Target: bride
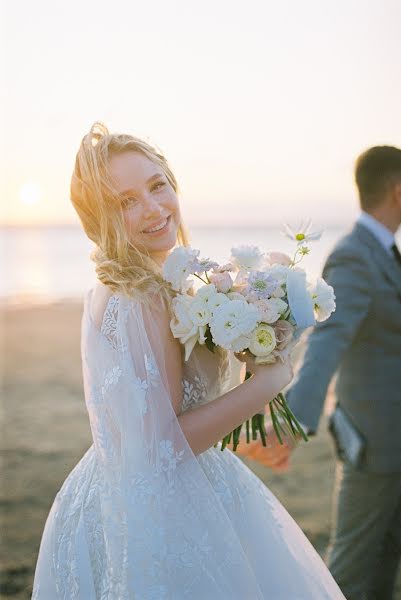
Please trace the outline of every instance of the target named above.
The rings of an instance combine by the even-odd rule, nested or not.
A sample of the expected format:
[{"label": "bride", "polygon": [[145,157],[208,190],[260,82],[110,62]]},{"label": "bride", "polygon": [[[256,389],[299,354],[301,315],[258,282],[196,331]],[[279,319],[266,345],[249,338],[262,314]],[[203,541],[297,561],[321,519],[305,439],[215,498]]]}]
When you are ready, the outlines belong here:
[{"label": "bride", "polygon": [[94,442],[67,478],[57,494],[45,524],[35,574],[33,596],[35,600],[316,600],[345,599],[323,562],[296,523],[267,488],[232,451],[215,446],[222,437],[264,407],[292,379],[291,365],[279,363],[257,367],[247,356],[245,360],[253,376],[242,384],[232,371],[235,360],[223,351],[214,355],[203,346],[197,346],[187,363],[183,362],[181,345],[173,338],[169,324],[170,292],[161,275],[161,265],[174,245],[187,243],[177,197],[177,183],[163,155],[145,142],[129,135],[109,133],[103,125],[96,122],[79,147],[71,184],[71,199],[87,235],[96,245],[92,255],[99,281],[86,293],[81,329],[81,349],[85,398]]}]

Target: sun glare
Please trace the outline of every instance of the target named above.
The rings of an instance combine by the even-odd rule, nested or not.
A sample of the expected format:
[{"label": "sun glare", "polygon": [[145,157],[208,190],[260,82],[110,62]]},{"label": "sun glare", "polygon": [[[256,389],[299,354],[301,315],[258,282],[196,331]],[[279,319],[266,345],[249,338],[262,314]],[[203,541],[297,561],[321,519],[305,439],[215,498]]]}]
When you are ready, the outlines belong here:
[{"label": "sun glare", "polygon": [[36,204],[40,202],[42,194],[40,186],[34,182],[27,182],[21,186],[19,195],[22,203],[27,206]]}]

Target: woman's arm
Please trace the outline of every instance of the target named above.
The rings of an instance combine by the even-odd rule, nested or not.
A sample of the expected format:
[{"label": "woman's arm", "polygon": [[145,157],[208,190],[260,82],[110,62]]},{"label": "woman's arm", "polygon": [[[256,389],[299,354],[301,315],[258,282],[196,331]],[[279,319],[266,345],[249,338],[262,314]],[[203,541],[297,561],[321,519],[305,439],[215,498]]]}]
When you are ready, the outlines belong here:
[{"label": "woman's arm", "polygon": [[179,423],[194,454],[202,453],[220,440],[235,428],[258,412],[263,411],[266,403],[273,399],[291,380],[291,370],[289,366],[279,362],[259,368],[251,378],[213,401],[178,415]]},{"label": "woman's arm", "polygon": [[182,345],[173,337],[170,327],[170,317],[166,308],[160,303],[156,302],[151,312],[145,320],[148,333],[159,367],[164,374],[168,384],[172,405],[177,416],[183,432],[194,454],[199,454],[211,447],[238,426],[256,413],[264,409],[266,403],[273,399],[292,379],[292,370],[289,364],[278,362],[272,365],[256,366],[254,360],[249,356],[242,356],[237,358],[247,363],[247,369],[255,374],[250,379],[211,402],[181,413],[182,399]]}]

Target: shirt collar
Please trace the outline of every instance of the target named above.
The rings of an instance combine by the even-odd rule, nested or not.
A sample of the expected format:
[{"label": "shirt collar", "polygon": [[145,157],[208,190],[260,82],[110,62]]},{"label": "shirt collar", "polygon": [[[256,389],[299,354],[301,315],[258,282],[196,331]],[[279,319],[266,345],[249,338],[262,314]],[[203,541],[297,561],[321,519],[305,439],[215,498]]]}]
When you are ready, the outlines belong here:
[{"label": "shirt collar", "polygon": [[385,226],[371,215],[365,211],[361,211],[357,222],[361,224],[369,230],[376,238],[379,241],[386,251],[390,253],[392,246],[395,242],[395,237],[393,233]]}]

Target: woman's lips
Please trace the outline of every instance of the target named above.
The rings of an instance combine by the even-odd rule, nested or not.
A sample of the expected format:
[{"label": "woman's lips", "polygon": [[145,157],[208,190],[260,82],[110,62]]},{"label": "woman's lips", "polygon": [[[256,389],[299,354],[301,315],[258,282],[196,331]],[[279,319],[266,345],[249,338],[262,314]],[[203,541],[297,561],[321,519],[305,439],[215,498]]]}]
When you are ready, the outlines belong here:
[{"label": "woman's lips", "polygon": [[170,215],[162,220],[161,220],[150,227],[144,229],[141,233],[154,236],[157,234],[163,233],[165,231],[169,224],[170,220]]}]

